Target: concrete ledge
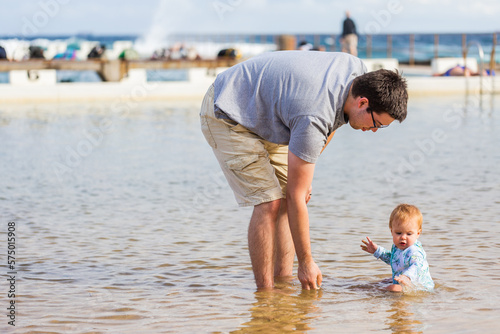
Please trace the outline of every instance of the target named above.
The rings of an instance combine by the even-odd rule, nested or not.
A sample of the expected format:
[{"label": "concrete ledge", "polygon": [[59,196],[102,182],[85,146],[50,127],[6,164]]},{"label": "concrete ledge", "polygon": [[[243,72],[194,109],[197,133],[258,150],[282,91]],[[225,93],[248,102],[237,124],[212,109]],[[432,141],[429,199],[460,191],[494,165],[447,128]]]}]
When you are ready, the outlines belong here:
[{"label": "concrete ledge", "polygon": [[135,84],[139,83],[139,84],[148,82],[147,81],[147,71],[144,69],[130,69],[123,79],[121,79],[122,84],[123,83],[130,83]]},{"label": "concrete ledge", "polygon": [[56,70],[14,70],[9,72],[9,77],[10,85],[14,86],[19,85],[25,86],[54,85],[57,83],[57,75]]},{"label": "concrete ledge", "polygon": [[476,76],[474,77],[412,77],[408,78],[408,89],[410,96],[423,96],[461,94],[479,94],[482,90],[483,94],[500,93],[500,78],[494,77],[482,77]]},{"label": "concrete ledge", "polygon": [[129,76],[118,82],[76,83],[59,83],[51,85],[37,85],[27,90],[26,85],[16,84],[0,84],[0,103],[76,102],[99,102],[103,101],[114,102],[131,101],[166,100],[201,99],[215,79],[216,73],[208,74],[206,69],[189,69],[189,81],[155,82],[147,82],[146,70],[130,70]]},{"label": "concrete ledge", "polygon": [[375,71],[381,69],[393,70],[399,68],[399,61],[395,58],[371,58],[369,59],[362,59],[362,60],[367,68],[368,71]]},{"label": "concrete ledge", "polygon": [[[208,73],[206,69],[191,69],[189,73],[189,81],[182,82],[145,82],[144,72],[137,72],[122,82],[78,83],[61,83],[49,85],[34,85],[28,90],[25,85],[0,84],[0,103],[29,103],[52,102],[95,102],[106,101],[111,102],[134,101],[176,101],[196,99],[200,101],[214,80],[217,73]],[[500,93],[500,77],[483,77],[481,82],[481,77],[447,77],[409,76],[407,79],[410,96],[437,96],[447,94],[478,94],[482,86],[483,93]],[[220,68],[217,72],[224,70]]]}]

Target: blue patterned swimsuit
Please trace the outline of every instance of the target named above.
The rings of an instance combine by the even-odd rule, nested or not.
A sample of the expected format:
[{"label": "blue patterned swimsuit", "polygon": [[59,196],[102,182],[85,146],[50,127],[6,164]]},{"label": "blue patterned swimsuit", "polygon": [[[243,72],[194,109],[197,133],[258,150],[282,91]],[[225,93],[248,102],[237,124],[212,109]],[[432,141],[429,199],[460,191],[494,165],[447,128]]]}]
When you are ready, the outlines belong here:
[{"label": "blue patterned swimsuit", "polygon": [[416,241],[413,245],[404,250],[400,250],[393,244],[391,251],[389,251],[379,246],[375,253],[373,255],[378,259],[380,259],[391,266],[392,270],[393,284],[400,284],[393,278],[399,275],[404,275],[410,278],[417,289],[430,291],[435,287],[429,271],[429,266],[426,258],[426,254],[420,242]]}]

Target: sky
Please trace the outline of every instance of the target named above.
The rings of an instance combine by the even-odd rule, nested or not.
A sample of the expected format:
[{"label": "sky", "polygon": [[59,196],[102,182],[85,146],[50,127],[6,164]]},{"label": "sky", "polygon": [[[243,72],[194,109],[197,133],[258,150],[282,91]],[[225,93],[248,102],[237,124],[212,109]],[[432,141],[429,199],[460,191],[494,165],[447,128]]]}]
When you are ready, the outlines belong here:
[{"label": "sky", "polygon": [[14,35],[21,36],[91,34],[98,35],[143,35],[178,33],[246,33],[250,34],[315,33],[327,33],[338,34],[341,30],[341,25],[346,9],[350,11],[359,33],[466,33],[483,32],[487,33],[500,31],[500,0],[494,0],[337,0],[135,0],[24,0],[20,1],[0,0],[0,35]]}]

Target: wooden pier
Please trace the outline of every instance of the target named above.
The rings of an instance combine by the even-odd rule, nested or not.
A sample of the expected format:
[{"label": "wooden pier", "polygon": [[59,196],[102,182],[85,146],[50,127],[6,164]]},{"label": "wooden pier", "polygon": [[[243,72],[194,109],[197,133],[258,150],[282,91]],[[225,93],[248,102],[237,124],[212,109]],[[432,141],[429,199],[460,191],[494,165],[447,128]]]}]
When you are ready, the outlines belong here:
[{"label": "wooden pier", "polygon": [[8,72],[14,70],[40,70],[44,69],[65,70],[82,71],[87,70],[92,71],[96,71],[103,81],[112,82],[117,82],[124,78],[130,69],[142,69],[151,70],[174,69],[207,68],[207,71],[214,71],[219,68],[232,66],[242,60],[226,59],[214,59],[210,60],[129,60],[92,60],[80,61],[58,60],[32,60],[15,62],[13,61],[0,61],[0,72]]}]

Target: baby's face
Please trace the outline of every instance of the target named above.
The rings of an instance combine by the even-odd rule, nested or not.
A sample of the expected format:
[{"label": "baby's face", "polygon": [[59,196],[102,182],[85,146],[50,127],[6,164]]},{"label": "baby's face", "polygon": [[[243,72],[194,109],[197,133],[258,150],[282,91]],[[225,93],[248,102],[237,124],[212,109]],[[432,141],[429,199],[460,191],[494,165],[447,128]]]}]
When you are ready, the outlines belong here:
[{"label": "baby's face", "polygon": [[418,222],[416,218],[411,219],[406,221],[395,220],[392,224],[391,232],[393,237],[393,242],[396,247],[401,250],[404,250],[413,245],[417,240],[420,235],[421,231],[418,226]]}]

